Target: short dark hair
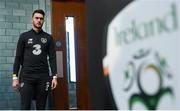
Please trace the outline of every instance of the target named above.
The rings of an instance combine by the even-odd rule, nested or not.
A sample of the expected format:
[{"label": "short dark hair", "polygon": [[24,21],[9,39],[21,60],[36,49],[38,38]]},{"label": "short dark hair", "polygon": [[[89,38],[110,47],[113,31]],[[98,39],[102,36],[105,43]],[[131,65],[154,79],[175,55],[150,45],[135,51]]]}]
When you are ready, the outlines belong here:
[{"label": "short dark hair", "polygon": [[38,10],[34,10],[33,14],[32,12],[32,17],[33,17],[35,13],[39,13],[43,15],[44,16],[45,16],[45,12],[41,9],[36,9]]}]

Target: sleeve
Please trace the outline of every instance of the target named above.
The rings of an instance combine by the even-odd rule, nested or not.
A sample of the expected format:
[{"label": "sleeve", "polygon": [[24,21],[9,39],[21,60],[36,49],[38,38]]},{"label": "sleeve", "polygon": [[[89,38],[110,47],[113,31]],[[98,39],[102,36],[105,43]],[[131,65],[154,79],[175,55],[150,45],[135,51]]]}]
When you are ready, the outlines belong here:
[{"label": "sleeve", "polygon": [[56,76],[54,75],[57,74],[57,69],[56,56],[55,45],[54,41],[52,37],[50,37],[50,42],[48,51],[49,55],[49,62],[52,74],[52,76]]},{"label": "sleeve", "polygon": [[23,61],[24,47],[24,44],[23,37],[24,36],[20,35],[17,45],[16,52],[16,54],[13,67],[13,74],[17,75],[15,76],[18,77],[18,73],[21,65],[22,65]]}]

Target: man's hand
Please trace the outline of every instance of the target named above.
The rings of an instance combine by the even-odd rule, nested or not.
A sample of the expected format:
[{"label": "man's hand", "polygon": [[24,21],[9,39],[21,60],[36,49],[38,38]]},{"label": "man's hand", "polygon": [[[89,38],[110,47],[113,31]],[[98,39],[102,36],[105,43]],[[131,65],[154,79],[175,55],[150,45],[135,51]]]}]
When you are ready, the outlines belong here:
[{"label": "man's hand", "polygon": [[57,78],[53,78],[52,80],[51,87],[52,90],[56,88],[57,86]]},{"label": "man's hand", "polygon": [[19,85],[19,80],[18,79],[14,79],[12,82],[12,88],[16,91],[18,91],[19,87],[20,83]]}]

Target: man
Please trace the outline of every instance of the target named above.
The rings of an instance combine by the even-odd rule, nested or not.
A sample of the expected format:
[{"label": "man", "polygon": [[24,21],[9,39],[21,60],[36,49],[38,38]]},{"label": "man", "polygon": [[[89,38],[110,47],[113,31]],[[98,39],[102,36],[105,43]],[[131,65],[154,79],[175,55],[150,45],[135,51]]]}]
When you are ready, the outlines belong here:
[{"label": "man", "polygon": [[[30,109],[31,105],[31,102],[33,98],[36,100],[36,108],[37,110],[41,110],[45,109],[47,97],[49,91],[54,89],[57,85],[57,78],[56,59],[56,55],[53,38],[47,33],[42,30],[42,27],[44,22],[44,18],[45,14],[43,10],[39,9],[40,10],[35,10],[32,15],[32,22],[33,28],[29,31],[25,32],[21,34],[17,44],[17,47],[15,60],[13,68],[13,77],[12,86],[14,90],[18,90],[20,91],[21,101],[21,109],[25,110]],[[49,75],[49,70],[48,61],[49,59],[49,62],[52,74],[52,80]]]}]

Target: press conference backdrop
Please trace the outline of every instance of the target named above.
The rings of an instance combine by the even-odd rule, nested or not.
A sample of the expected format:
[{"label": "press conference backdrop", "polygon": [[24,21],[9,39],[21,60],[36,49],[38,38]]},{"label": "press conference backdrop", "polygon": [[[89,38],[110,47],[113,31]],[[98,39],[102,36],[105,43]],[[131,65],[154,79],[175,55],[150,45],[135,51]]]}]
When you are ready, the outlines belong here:
[{"label": "press conference backdrop", "polygon": [[179,39],[180,31],[179,27],[180,13],[180,0],[142,0],[130,1],[116,0],[108,1],[106,0],[94,1],[98,3],[92,8],[93,0],[87,0],[88,21],[89,33],[88,32],[89,40],[89,76],[91,103],[92,109],[154,109],[152,110],[161,109],[180,109],[180,89],[179,84],[180,74],[180,53],[179,49],[180,45],[180,37]]}]

